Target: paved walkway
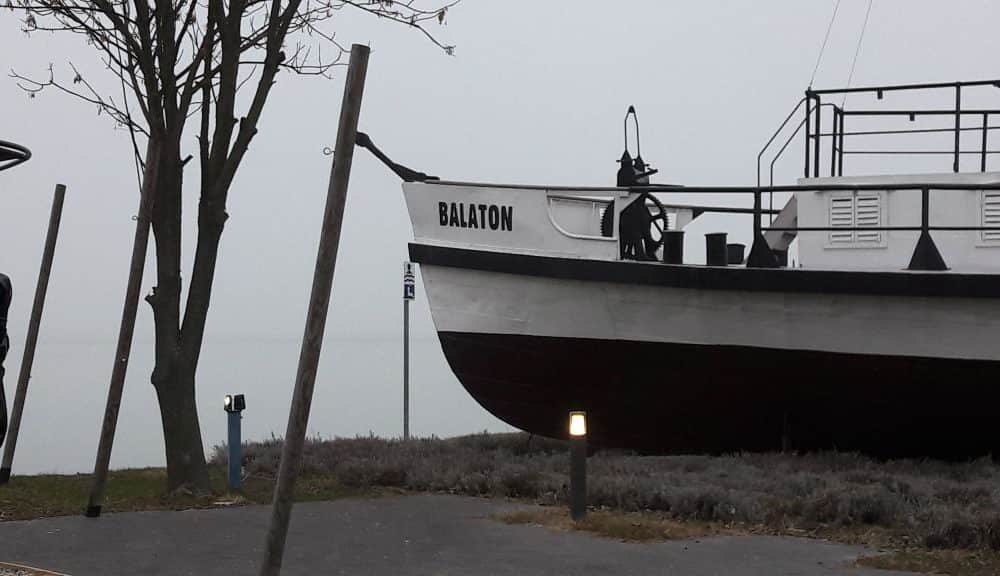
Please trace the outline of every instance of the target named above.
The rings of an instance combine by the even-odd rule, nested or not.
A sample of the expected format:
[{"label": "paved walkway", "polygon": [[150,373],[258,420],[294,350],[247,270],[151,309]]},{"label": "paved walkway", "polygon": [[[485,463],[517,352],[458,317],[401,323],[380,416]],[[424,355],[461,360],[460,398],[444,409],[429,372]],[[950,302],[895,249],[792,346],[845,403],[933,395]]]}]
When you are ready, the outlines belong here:
[{"label": "paved walkway", "polygon": [[[282,574],[309,576],[333,574],[388,576],[417,575],[439,576],[498,575],[605,575],[768,576],[785,575],[808,576],[890,576],[895,573],[855,569],[849,565],[864,549],[807,540],[770,537],[727,537],[649,544],[628,544],[577,533],[556,532],[542,527],[507,525],[490,519],[491,514],[518,507],[505,502],[440,495],[413,496],[296,504]],[[107,514],[100,518],[66,517],[0,524],[0,561],[40,567],[77,576],[152,575],[256,575],[269,517],[269,507],[253,507],[191,511]]]}]

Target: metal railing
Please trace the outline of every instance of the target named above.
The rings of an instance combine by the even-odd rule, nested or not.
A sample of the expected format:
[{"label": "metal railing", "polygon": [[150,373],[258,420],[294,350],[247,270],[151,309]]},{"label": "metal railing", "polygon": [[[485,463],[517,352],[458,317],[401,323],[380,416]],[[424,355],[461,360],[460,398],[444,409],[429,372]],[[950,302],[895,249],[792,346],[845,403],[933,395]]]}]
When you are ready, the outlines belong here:
[{"label": "metal railing", "polygon": [[[1000,226],[930,225],[930,191],[943,191],[1000,190],[1000,182],[979,184],[910,182],[912,183],[847,184],[794,185],[742,187],[738,186],[724,187],[695,186],[678,188],[674,186],[664,187],[654,185],[635,187],[636,191],[659,193],[753,194],[755,198],[754,213],[754,241],[747,262],[747,267],[778,267],[774,255],[763,236],[763,232],[847,232],[870,231],[900,231],[921,232],[909,265],[909,270],[947,270],[946,265],[930,235],[930,231],[962,231],[967,232],[1000,231]],[[907,226],[820,226],[766,227],[762,225],[761,218],[764,212],[760,200],[762,194],[788,192],[833,192],[838,191],[909,191],[921,193],[921,223]]]},{"label": "metal railing", "polygon": [[[990,155],[1000,154],[1000,150],[989,150],[989,132],[1000,128],[989,124],[992,117],[1000,117],[1000,108],[963,108],[963,89],[982,87],[1000,88],[1000,79],[968,82],[933,83],[818,90],[806,89],[804,100],[814,104],[805,107],[804,174],[806,178],[820,176],[824,139],[828,139],[830,176],[843,176],[845,155],[949,155],[953,158],[952,172],[961,172],[961,156],[975,155],[980,157],[979,171],[986,172]],[[864,109],[850,110],[832,103],[832,130],[823,133],[822,99],[831,96],[864,93],[874,94],[878,100],[883,100],[887,92],[941,91],[954,90],[954,107],[935,109],[906,108],[902,109]],[[846,150],[845,136],[954,133],[954,141],[951,148],[938,150],[872,149]],[[904,117],[912,122],[921,117],[942,117],[953,117],[953,126],[946,128],[929,128],[845,131],[846,118],[885,118]],[[979,149],[963,150],[961,146],[961,133],[975,131],[982,133]],[[963,119],[969,117],[982,119],[977,127],[962,126]]]}]

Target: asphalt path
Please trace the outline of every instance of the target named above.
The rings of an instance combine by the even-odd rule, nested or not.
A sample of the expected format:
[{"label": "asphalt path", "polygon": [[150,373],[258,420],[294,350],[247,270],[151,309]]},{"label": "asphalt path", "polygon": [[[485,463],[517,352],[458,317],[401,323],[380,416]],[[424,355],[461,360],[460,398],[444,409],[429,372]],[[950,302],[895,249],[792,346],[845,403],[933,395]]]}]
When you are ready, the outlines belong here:
[{"label": "asphalt path", "polygon": [[[525,506],[501,501],[441,495],[417,495],[295,504],[282,575],[311,576],[333,574],[388,576],[414,575],[442,576],[495,575],[588,575],[797,576],[902,576],[898,573],[854,568],[853,563],[866,549],[812,540],[761,536],[720,537],[649,544],[624,543],[580,533],[559,532],[538,526],[508,525],[490,518],[497,513]],[[38,567],[75,576],[146,575],[256,575],[271,508],[252,506],[226,509],[108,514],[94,520],[80,516],[0,523],[0,561]]]}]

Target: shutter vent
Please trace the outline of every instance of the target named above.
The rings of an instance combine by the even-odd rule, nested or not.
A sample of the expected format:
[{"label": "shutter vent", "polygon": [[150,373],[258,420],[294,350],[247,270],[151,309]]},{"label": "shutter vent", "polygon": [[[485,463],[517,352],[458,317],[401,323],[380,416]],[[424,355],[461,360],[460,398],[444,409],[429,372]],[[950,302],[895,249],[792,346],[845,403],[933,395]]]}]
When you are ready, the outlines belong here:
[{"label": "shutter vent", "polygon": [[[878,194],[865,194],[859,193],[855,198],[855,221],[857,227],[881,227],[881,196]],[[877,243],[881,241],[881,231],[858,231],[856,234],[856,241],[860,243]]]},{"label": "shutter vent", "polygon": [[[854,196],[835,196],[830,198],[830,209],[829,211],[830,221],[829,225],[831,228],[842,227],[850,228],[854,226]],[[830,243],[852,243],[854,238],[853,232],[849,231],[830,231]]]},{"label": "shutter vent", "polygon": [[[981,207],[982,207],[982,227],[1000,227],[1000,191],[983,191]],[[986,230],[982,231],[983,241],[1000,241],[1000,230]]]}]

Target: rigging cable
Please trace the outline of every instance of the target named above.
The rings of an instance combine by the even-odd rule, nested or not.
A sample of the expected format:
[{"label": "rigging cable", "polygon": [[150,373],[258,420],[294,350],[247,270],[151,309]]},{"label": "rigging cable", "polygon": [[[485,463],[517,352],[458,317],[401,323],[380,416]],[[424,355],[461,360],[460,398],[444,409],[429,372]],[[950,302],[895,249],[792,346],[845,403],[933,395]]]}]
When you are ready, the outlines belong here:
[{"label": "rigging cable", "polygon": [[[842,0],[836,0],[833,13],[827,27],[823,41],[811,76],[807,88],[811,89],[821,64],[839,9]],[[769,221],[769,225],[773,224],[774,218],[773,210],[774,208],[774,193],[772,190],[769,194],[769,204],[770,212],[768,217]],[[809,104],[807,102],[807,113]]]},{"label": "rigging cable", "polygon": [[837,0],[835,6],[834,10],[827,28],[824,39],[822,43],[821,48],[808,85],[811,89],[812,86],[818,71],[833,27],[842,0]]},{"label": "rigging cable", "polygon": [[[869,20],[873,4],[873,0],[869,0],[869,1],[860,35],[859,36],[846,87],[850,88],[851,86],[862,44]],[[848,94],[845,92],[842,99],[841,108],[845,106]]]}]

